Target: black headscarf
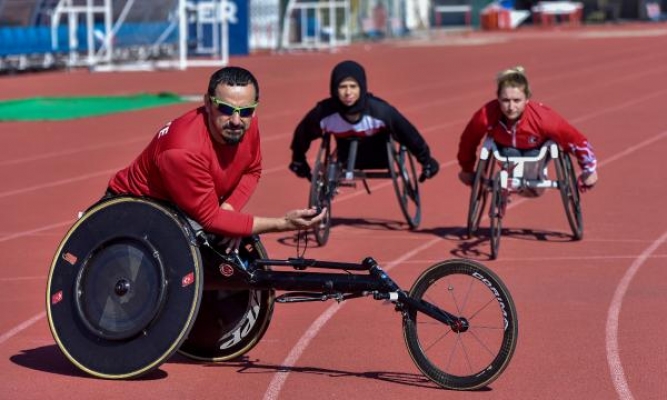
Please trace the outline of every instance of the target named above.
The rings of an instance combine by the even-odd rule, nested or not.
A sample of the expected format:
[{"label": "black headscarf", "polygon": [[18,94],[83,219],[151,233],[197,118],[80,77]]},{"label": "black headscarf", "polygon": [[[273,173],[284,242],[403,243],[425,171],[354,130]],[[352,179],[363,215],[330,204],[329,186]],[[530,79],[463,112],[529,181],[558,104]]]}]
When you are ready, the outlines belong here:
[{"label": "black headscarf", "polygon": [[[367,86],[365,70],[361,65],[354,61],[349,60],[338,63],[331,72],[330,94],[332,98],[338,106],[341,113],[346,114],[355,114],[363,112],[366,106],[367,98]],[[359,100],[351,106],[344,105],[338,98],[338,85],[347,78],[352,78],[357,82],[360,88],[360,93]]]}]

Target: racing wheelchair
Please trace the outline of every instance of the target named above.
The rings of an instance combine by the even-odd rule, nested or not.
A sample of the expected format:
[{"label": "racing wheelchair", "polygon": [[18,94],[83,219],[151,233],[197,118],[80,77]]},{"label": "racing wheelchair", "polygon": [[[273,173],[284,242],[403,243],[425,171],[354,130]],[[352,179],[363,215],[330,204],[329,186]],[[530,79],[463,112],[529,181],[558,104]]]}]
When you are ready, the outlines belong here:
[{"label": "racing wheelchair", "polygon": [[[502,223],[511,195],[515,194],[530,197],[546,189],[559,189],[566,216],[575,241],[583,238],[583,220],[576,175],[571,157],[553,141],[547,141],[539,150],[538,155],[515,157],[502,155],[492,138],[486,138],[481,148],[471,192],[467,222],[468,237],[472,237],[477,233],[489,196],[491,196],[488,213],[490,225],[491,259],[497,259],[502,231]],[[550,179],[548,175],[548,163],[554,159],[556,179]]]},{"label": "racing wheelchair", "polygon": [[300,258],[270,259],[258,236],[244,238],[237,251],[223,252],[210,235],[172,206],[144,198],[118,196],[92,205],[69,230],[57,249],[49,272],[46,301],[49,326],[56,343],[67,358],[80,369],[94,376],[107,379],[127,379],[137,377],[157,368],[177,352],[194,360],[217,362],[235,359],[251,350],[260,340],[268,328],[275,304],[330,300],[339,301],[363,297],[392,302],[401,316],[404,341],[411,358],[426,377],[444,388],[467,390],[483,387],[496,379],[507,367],[517,345],[518,325],[516,308],[507,288],[496,274],[481,264],[470,260],[450,260],[439,262],[422,272],[409,291],[402,290],[370,256],[358,264]]},{"label": "racing wheelchair", "polygon": [[331,224],[332,202],[341,187],[356,187],[356,182],[361,181],[368,194],[372,193],[366,180],[392,178],[393,185],[402,213],[411,229],[417,228],[421,221],[421,206],[415,161],[406,148],[393,140],[389,134],[381,134],[368,137],[349,137],[332,139],[332,134],[324,134],[313,168],[308,206],[328,210],[324,220],[314,230],[316,241],[322,247],[328,240]]}]

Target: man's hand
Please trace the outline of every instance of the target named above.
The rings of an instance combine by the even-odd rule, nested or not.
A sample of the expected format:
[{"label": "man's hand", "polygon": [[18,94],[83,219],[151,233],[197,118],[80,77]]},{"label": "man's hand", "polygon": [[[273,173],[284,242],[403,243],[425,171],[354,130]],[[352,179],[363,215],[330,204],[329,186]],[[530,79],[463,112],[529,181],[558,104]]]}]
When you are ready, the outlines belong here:
[{"label": "man's hand", "polygon": [[460,171],[458,174],[458,177],[461,182],[467,186],[472,186],[474,182],[475,177],[475,173],[471,172]]},{"label": "man's hand", "polygon": [[597,172],[593,171],[594,172],[588,172],[584,171],[579,175],[578,181],[579,191],[583,193],[593,188],[597,182],[598,178]]},{"label": "man's hand", "polygon": [[289,169],[293,172],[300,178],[305,178],[309,180],[312,178],[311,169],[306,160],[302,161],[292,161],[289,166]]},{"label": "man's hand", "polygon": [[434,177],[438,173],[439,169],[439,165],[438,161],[433,158],[429,158],[429,159],[426,163],[422,164],[422,171],[418,179],[420,183],[424,182],[426,179],[430,179]]},{"label": "man's hand", "polygon": [[317,208],[294,210],[290,211],[285,215],[284,220],[286,224],[284,230],[293,230],[310,228],[320,223],[325,217],[328,211],[326,207],[322,209]]}]

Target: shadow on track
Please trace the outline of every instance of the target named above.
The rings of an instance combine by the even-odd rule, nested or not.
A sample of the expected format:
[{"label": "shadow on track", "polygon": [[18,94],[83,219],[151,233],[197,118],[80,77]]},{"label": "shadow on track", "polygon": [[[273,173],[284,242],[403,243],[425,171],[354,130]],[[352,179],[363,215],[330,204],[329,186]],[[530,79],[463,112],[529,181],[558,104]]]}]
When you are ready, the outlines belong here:
[{"label": "shadow on track", "polygon": [[[217,368],[231,368],[236,369],[238,373],[249,374],[274,373],[289,373],[322,375],[333,378],[342,377],[353,377],[365,379],[372,379],[387,382],[416,387],[439,390],[444,390],[442,388],[420,374],[385,371],[354,372],[314,367],[302,367],[292,366],[290,367],[272,364],[265,364],[258,361],[260,360],[250,360],[246,355],[239,360],[220,363],[208,363],[200,364],[206,367]],[[188,362],[188,360],[180,358],[175,358],[170,362]],[[493,390],[487,387],[476,391],[482,392]]]},{"label": "shadow on track", "polygon": [[[19,366],[33,370],[67,376],[96,379],[99,379],[92,376],[79,369],[69,361],[56,345],[50,345],[32,349],[22,350],[21,353],[10,356],[10,361]],[[160,369],[156,369],[138,378],[134,378],[130,380],[154,380],[167,378],[168,374],[164,371]]]}]

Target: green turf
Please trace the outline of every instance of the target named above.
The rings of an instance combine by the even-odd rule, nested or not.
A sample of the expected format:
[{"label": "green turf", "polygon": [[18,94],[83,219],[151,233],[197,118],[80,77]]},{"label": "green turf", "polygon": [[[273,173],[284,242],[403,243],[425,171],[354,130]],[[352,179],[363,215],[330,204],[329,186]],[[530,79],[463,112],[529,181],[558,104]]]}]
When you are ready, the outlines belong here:
[{"label": "green turf", "polygon": [[40,97],[16,100],[0,101],[0,121],[28,121],[63,120],[96,116],[175,104],[188,101],[179,96],[171,93],[161,93],[159,94],[140,94],[124,96],[61,97]]}]

